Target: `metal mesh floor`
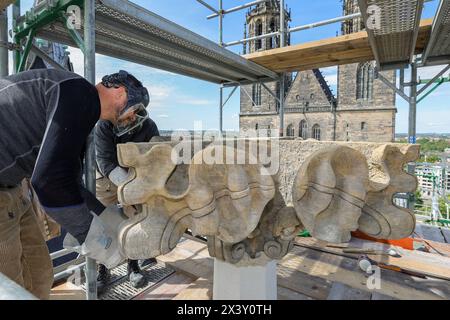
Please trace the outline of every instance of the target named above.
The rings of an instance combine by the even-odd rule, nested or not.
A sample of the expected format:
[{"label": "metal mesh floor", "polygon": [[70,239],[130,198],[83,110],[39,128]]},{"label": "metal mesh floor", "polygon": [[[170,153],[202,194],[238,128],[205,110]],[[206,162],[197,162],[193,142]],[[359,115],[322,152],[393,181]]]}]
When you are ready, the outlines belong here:
[{"label": "metal mesh floor", "polygon": [[[144,287],[137,289],[130,285],[127,276],[127,262],[111,270],[111,278],[109,284],[103,294],[99,294],[98,300],[131,300],[171,275],[176,271],[159,263],[155,263],[143,266],[141,269],[147,280],[147,284]],[[85,283],[80,286],[85,291]]]},{"label": "metal mesh floor", "polygon": [[366,29],[368,33],[373,52],[379,65],[382,69],[389,68],[389,66],[395,67],[401,64],[407,64],[411,62],[414,53],[418,35],[419,26],[423,5],[423,0],[358,0],[364,20],[373,24],[368,24]]},{"label": "metal mesh floor", "polygon": [[432,33],[423,58],[424,62],[428,62],[436,64],[442,64],[450,62],[450,1],[442,1],[438,10],[438,12],[434,20],[433,25]]}]

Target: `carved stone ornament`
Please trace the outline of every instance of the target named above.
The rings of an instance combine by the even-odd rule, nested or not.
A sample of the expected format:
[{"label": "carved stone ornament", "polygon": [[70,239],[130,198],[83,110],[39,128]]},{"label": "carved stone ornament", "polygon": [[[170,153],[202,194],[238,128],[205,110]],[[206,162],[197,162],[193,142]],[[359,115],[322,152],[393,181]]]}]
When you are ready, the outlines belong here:
[{"label": "carved stone ornament", "polygon": [[195,234],[214,237],[228,244],[238,243],[248,237],[257,227],[266,204],[273,198],[275,191],[274,183],[270,175],[263,174],[265,169],[262,165],[210,164],[205,163],[204,159],[211,155],[215,158],[219,153],[224,163],[227,154],[239,153],[239,150],[221,146],[210,145],[193,156],[191,165],[176,165],[172,160],[173,147],[169,144],[148,145],[143,153],[136,144],[126,144],[119,147],[119,158],[122,165],[132,168],[130,179],[119,188],[119,202],[128,205],[143,204],[142,212],[123,226],[120,239],[124,253],[128,258],[139,259],[153,257],[170,252],[177,244],[185,231],[189,228]]},{"label": "carved stone ornament", "polygon": [[[119,241],[123,252],[129,259],[145,259],[165,254],[173,250],[187,229],[191,230],[193,234],[207,237],[210,255],[218,259],[234,264],[250,265],[254,261],[282,259],[291,249],[294,239],[303,227],[310,231],[313,237],[333,243],[349,242],[352,231],[359,230],[373,237],[387,239],[396,239],[409,236],[414,231],[415,221],[414,214],[409,210],[394,206],[393,198],[396,193],[413,192],[417,185],[416,178],[404,172],[404,165],[418,158],[420,147],[413,145],[366,143],[344,143],[273,139],[261,139],[247,140],[237,139],[238,143],[187,141],[158,142],[118,145],[118,157],[121,165],[130,169],[129,179],[118,189],[119,201],[124,205],[133,205],[139,208],[140,213],[122,225]],[[268,152],[276,159],[277,166],[269,165],[256,150]],[[180,155],[180,145],[197,146],[193,150],[181,152],[186,162],[180,162],[176,155]]]}]

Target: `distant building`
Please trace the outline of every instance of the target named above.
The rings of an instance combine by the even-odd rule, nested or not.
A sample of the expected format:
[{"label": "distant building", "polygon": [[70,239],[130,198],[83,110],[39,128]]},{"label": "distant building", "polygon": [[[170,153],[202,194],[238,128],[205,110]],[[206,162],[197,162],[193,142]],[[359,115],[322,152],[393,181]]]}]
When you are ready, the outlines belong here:
[{"label": "distant building", "polygon": [[[293,136],[305,139],[348,141],[358,141],[391,142],[395,141],[395,120],[396,116],[395,93],[383,83],[375,78],[375,62],[367,62],[358,64],[351,64],[338,67],[338,92],[336,98],[319,69],[298,72],[294,77],[289,72],[286,76],[285,136]],[[276,99],[259,84],[241,86],[240,125],[240,131],[260,129],[278,130],[280,126],[279,121],[279,105]],[[269,0],[258,5],[247,12],[244,37],[252,37],[278,31],[279,27],[280,7],[279,0]],[[280,47],[279,37],[275,36],[271,38],[254,40],[244,45],[244,53],[251,53]],[[342,33],[347,34],[360,31],[364,28],[362,20],[358,18],[342,24]],[[345,0],[343,11],[345,15],[355,13],[358,9],[356,0]],[[279,97],[280,91],[278,83],[274,82],[266,85]],[[395,72],[382,72],[386,78],[395,82]],[[289,10],[285,10],[286,14],[285,21],[288,28],[291,14]],[[286,43],[290,44],[289,37]]]},{"label": "distant building", "polygon": [[416,167],[416,173],[421,194],[424,199],[431,199],[433,195],[433,192],[439,192],[439,194],[446,193],[450,192],[450,165],[447,164],[443,165],[439,165],[427,163],[418,163]]}]

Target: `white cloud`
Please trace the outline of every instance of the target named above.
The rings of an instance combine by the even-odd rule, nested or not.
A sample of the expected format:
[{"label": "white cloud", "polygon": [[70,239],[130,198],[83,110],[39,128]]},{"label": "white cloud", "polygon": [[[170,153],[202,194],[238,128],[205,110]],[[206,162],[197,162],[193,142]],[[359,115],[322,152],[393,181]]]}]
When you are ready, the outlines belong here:
[{"label": "white cloud", "polygon": [[199,106],[208,106],[215,105],[217,101],[205,99],[195,99],[197,98],[183,97],[185,98],[181,98],[177,99],[177,103],[180,103],[188,105]]},{"label": "white cloud", "polygon": [[161,115],[157,115],[157,117],[162,118],[169,118],[169,115],[163,114],[159,114]]},{"label": "white cloud", "polygon": [[338,74],[337,71],[337,67],[326,67],[328,68],[324,68],[320,69],[326,80],[330,86],[336,86],[338,82],[337,79]]},{"label": "white cloud", "polygon": [[[420,79],[431,79],[437,75],[445,66],[434,66],[430,67],[418,68],[418,75]],[[446,71],[448,72],[444,73],[444,76],[449,76],[450,72],[450,71]]]}]

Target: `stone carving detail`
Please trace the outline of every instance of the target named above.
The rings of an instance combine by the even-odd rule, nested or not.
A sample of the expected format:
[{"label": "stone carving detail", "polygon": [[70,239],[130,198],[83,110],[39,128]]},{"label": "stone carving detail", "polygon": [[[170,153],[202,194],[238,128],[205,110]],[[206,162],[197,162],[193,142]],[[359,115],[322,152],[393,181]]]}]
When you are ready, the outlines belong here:
[{"label": "stone carving detail", "polygon": [[208,237],[208,247],[210,255],[233,264],[239,263],[243,258],[246,265],[249,264],[248,259],[244,259],[246,257],[253,259],[257,259],[264,257],[273,260],[278,260],[283,258],[292,248],[294,239],[301,229],[302,225],[296,216],[295,211],[292,207],[285,207],[280,210],[274,208],[273,203],[269,203],[262,216],[257,228],[246,239],[239,243],[235,244],[229,244],[222,241],[216,237]]},{"label": "stone carving detail", "polygon": [[418,146],[388,144],[380,146],[373,151],[370,156],[366,157],[358,150],[341,145],[329,146],[313,153],[302,165],[295,179],[292,193],[294,205],[299,218],[314,237],[326,241],[338,243],[350,241],[352,231],[359,230],[373,237],[383,239],[400,239],[410,236],[415,228],[415,218],[414,213],[407,209],[397,207],[393,202],[393,198],[396,193],[413,192],[418,188],[416,178],[403,170],[405,164],[418,158],[419,154]]},{"label": "stone carving detail", "polygon": [[139,148],[138,144],[128,144],[119,146],[118,157],[122,165],[132,168],[130,179],[119,188],[119,201],[126,205],[143,205],[142,213],[124,224],[120,237],[123,252],[128,258],[139,259],[154,257],[167,253],[174,248],[186,230],[190,229],[195,234],[214,237],[232,247],[231,256],[234,262],[241,254],[239,243],[248,237],[257,227],[266,204],[273,198],[275,191],[274,183],[270,175],[263,174],[265,169],[262,165],[210,164],[203,163],[204,157],[221,155],[224,164],[227,154],[238,153],[238,150],[220,146],[211,145],[194,155],[191,163],[187,168],[175,164],[171,158],[173,147],[169,144],[145,144],[147,150]]},{"label": "stone carving detail", "polygon": [[404,166],[409,162],[415,161],[419,156],[419,146],[413,146],[405,145],[401,146],[388,145],[384,145],[375,150],[369,160],[370,176],[370,187],[367,197],[366,204],[363,209],[363,213],[359,221],[359,230],[373,237],[383,239],[400,239],[410,236],[414,231],[416,224],[415,214],[410,210],[395,206],[393,202],[393,196],[397,193],[414,192],[417,188],[417,178],[404,171]]},{"label": "stone carving detail", "polygon": [[301,167],[294,183],[293,192],[294,207],[300,219],[311,233],[313,237],[326,241],[338,243],[348,242],[351,238],[351,232],[358,229],[358,221],[362,213],[362,208],[364,207],[369,183],[369,171],[366,159],[361,153],[351,148],[343,146],[331,146],[321,150],[317,151],[310,156]]},{"label": "stone carving detail", "polygon": [[[277,173],[269,172],[256,155],[249,151],[249,143],[246,139],[244,144],[215,144],[201,142],[198,150],[189,154],[190,164],[177,164],[172,158],[177,142],[160,142],[118,145],[118,157],[122,166],[130,168],[130,177],[119,189],[118,194],[121,204],[138,206],[140,214],[123,224],[119,240],[124,254],[130,259],[144,259],[168,253],[175,247],[188,228],[192,233],[208,237],[208,248],[211,256],[233,264],[247,265],[265,260],[281,259],[291,250],[295,236],[304,227],[312,233],[313,237],[330,242],[340,243],[349,241],[352,231],[359,230],[373,237],[391,239],[407,237],[413,232],[415,224],[414,214],[408,210],[396,207],[393,203],[393,197],[396,193],[413,192],[418,184],[414,177],[404,172],[404,164],[418,158],[419,146],[369,143],[342,143],[289,140],[280,140],[280,165]],[[244,164],[226,164],[230,158],[245,159]],[[272,144],[266,151],[272,152]],[[196,141],[186,142],[195,145]]]}]

